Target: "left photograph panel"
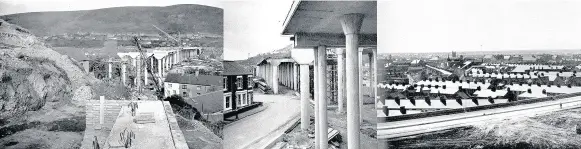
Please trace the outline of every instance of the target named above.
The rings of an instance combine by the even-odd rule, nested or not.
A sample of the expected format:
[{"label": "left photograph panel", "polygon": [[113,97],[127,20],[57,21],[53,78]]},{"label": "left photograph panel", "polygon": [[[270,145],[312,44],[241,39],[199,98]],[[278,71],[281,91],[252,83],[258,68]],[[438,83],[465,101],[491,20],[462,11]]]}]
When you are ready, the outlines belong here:
[{"label": "left photograph panel", "polygon": [[225,90],[223,58],[223,8],[221,2],[207,1],[179,1],[169,0],[157,2],[142,0],[128,2],[111,0],[95,1],[71,1],[63,0],[45,1],[23,0],[1,0],[0,6],[0,148],[7,149],[40,148],[63,149],[139,148],[172,149],[190,149],[223,148],[224,113],[228,110],[224,98]]}]

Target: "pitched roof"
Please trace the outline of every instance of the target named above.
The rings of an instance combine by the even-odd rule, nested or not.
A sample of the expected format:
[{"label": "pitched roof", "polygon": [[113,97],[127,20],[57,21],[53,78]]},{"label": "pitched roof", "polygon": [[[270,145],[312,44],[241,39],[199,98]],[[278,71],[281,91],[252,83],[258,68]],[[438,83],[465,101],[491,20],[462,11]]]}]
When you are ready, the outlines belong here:
[{"label": "pitched roof", "polygon": [[242,65],[237,62],[233,61],[223,61],[224,73],[223,71],[222,75],[247,75],[252,74],[247,67]]},{"label": "pitched roof", "polygon": [[221,76],[203,75],[187,74],[169,73],[166,78],[165,82],[175,83],[186,84],[196,85],[217,86],[221,86],[222,84],[222,78]]}]

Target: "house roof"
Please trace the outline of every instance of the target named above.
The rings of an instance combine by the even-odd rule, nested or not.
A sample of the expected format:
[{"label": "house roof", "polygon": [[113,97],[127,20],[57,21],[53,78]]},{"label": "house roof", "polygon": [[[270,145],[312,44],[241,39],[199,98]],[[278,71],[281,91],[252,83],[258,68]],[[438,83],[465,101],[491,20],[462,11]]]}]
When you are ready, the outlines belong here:
[{"label": "house roof", "polygon": [[494,93],[492,90],[486,89],[482,89],[484,90],[476,91],[475,90],[474,94],[477,95],[477,97],[489,97],[489,96],[494,98],[501,97],[505,96],[508,92],[505,90],[496,90]]},{"label": "house roof", "polygon": [[222,84],[222,76],[202,75],[188,74],[168,73],[165,82],[173,83],[186,84],[196,85],[215,86],[221,86]]},{"label": "house roof", "polygon": [[249,68],[234,61],[223,61],[223,64],[224,70],[222,74],[223,75],[248,75],[252,74],[250,70],[249,72]]},{"label": "house roof", "polygon": [[536,58],[531,55],[527,55],[523,56],[523,61],[536,61]]}]

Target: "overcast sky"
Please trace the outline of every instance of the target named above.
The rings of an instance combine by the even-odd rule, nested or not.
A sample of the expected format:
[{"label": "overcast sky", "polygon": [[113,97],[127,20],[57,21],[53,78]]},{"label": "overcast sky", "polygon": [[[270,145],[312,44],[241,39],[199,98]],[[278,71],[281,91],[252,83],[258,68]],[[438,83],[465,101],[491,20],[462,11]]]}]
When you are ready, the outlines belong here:
[{"label": "overcast sky", "polygon": [[246,59],[250,52],[250,55],[254,55],[275,50],[281,49],[292,43],[289,37],[284,37],[281,35],[283,22],[292,4],[292,0],[273,0],[269,1],[231,1],[225,2],[224,7],[224,57],[228,60],[235,60]]},{"label": "overcast sky", "polygon": [[[378,51],[382,53],[423,52],[476,51],[482,50],[486,51],[509,50],[560,49],[581,49],[581,1],[575,0],[390,0],[378,2]],[[243,1],[183,0],[57,0],[0,0],[0,14],[5,14],[25,12],[46,11],[82,10],[124,6],[165,6],[177,4],[199,4],[212,6],[224,9],[224,37],[225,59],[243,59],[248,56],[279,49],[291,44],[288,37],[284,37],[280,35],[282,24],[291,6],[292,0],[262,1]]]},{"label": "overcast sky", "polygon": [[466,51],[478,51],[481,49],[487,51],[498,50],[565,49],[581,49],[581,1],[565,0],[433,0],[393,0],[378,2],[378,51],[382,53],[429,52]]},{"label": "overcast sky", "polygon": [[128,6],[166,6],[178,4],[198,4],[212,6],[224,9],[224,55],[226,60],[233,60],[246,59],[249,55],[254,55],[283,48],[291,43],[288,37],[284,37],[280,35],[283,22],[292,4],[292,0],[278,0],[274,1],[266,0],[239,1],[229,0],[225,1],[209,0],[112,0],[0,0],[0,15],[27,12],[52,11],[86,10],[113,7]]},{"label": "overcast sky", "polygon": [[51,11],[61,11],[82,10],[86,10],[104,8],[112,7],[131,6],[166,6],[178,4],[197,4],[211,6],[215,7],[222,8],[222,3],[218,1],[208,0],[0,0],[0,15],[28,12]]}]

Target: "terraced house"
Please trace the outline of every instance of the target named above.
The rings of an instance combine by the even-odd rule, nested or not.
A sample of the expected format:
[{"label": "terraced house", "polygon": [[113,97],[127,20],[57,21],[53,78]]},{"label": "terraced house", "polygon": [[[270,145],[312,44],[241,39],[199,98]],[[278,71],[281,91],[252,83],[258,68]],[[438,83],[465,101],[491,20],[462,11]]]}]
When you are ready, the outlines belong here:
[{"label": "terraced house", "polygon": [[245,111],[240,109],[250,108],[253,104],[253,85],[252,80],[253,76],[251,71],[243,66],[234,61],[223,61],[224,70],[223,74],[223,78],[224,86],[223,84],[224,98],[224,107],[225,111],[238,111],[242,112]]},{"label": "terraced house", "polygon": [[172,73],[168,74],[164,83],[165,93],[165,98],[174,95],[179,95],[185,98],[199,96],[210,92],[217,91],[221,88],[222,85],[220,76],[203,75],[195,74],[179,74]]}]

